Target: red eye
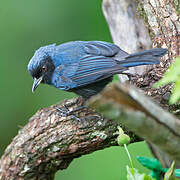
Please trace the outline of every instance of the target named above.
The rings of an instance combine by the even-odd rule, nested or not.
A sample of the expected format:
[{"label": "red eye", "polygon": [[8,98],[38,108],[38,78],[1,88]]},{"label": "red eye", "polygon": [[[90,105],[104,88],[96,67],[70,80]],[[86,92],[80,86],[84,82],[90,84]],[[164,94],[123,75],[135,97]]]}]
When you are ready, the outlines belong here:
[{"label": "red eye", "polygon": [[46,66],[43,66],[42,69],[43,72],[46,72],[47,70]]}]

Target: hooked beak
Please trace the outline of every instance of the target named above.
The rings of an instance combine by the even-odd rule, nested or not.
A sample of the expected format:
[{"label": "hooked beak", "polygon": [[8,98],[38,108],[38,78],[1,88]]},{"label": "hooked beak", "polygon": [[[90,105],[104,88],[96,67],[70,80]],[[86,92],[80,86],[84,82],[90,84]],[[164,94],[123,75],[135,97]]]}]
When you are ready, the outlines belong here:
[{"label": "hooked beak", "polygon": [[34,78],[34,82],[32,87],[32,91],[34,94],[35,89],[36,89],[43,79],[43,76],[41,76],[41,77],[37,79],[38,78]]}]

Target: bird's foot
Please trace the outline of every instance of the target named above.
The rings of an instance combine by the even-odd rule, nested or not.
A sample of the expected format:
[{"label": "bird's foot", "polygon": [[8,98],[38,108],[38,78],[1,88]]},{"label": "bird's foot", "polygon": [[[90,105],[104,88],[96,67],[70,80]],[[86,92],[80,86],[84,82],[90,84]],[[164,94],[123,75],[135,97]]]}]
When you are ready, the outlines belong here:
[{"label": "bird's foot", "polygon": [[57,109],[60,116],[65,117],[69,116],[74,119],[75,119],[80,122],[83,121],[72,113],[74,113],[83,109],[87,107],[85,106],[79,106],[73,109],[74,110],[69,110],[67,106],[66,106],[64,103],[63,108],[56,107],[56,109]]}]

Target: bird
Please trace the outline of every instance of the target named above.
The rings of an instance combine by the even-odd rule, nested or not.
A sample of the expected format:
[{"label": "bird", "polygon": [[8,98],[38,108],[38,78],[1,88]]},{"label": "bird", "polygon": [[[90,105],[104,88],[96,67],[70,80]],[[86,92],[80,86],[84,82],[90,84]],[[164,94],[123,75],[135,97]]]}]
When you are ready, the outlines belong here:
[{"label": "bird", "polygon": [[130,54],[121,49],[120,47],[112,43],[101,41],[72,41],[70,42],[63,43],[59,45],[52,44],[41,47],[37,50],[35,52],[33,56],[30,60],[28,66],[28,70],[34,81],[32,88],[32,92],[42,83],[50,85],[61,90],[73,92],[81,96],[86,100],[102,91],[108,83],[112,82],[113,75],[118,74],[122,74],[126,71],[131,67],[145,65],[151,65],[160,63],[159,58],[165,55],[168,49],[160,48],[154,48]]}]

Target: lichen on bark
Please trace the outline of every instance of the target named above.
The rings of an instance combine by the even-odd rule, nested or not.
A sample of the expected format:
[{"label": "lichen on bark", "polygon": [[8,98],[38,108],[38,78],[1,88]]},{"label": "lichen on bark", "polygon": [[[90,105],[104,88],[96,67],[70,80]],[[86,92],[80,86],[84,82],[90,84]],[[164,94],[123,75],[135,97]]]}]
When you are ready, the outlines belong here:
[{"label": "lichen on bark", "polygon": [[[53,179],[55,172],[58,170],[66,169],[73,159],[100,149],[103,149],[107,147],[117,145],[116,137],[118,136],[117,131],[117,126],[121,125],[116,122],[105,118],[91,109],[85,108],[76,112],[72,115],[66,117],[59,114],[56,107],[63,108],[65,104],[69,109],[73,110],[83,102],[81,98],[66,100],[60,104],[51,106],[40,110],[31,118],[29,123],[19,131],[18,135],[13,139],[12,143],[8,146],[1,159],[0,168],[0,179],[48,179]],[[131,137],[131,142],[140,141],[140,139],[128,131]],[[79,122],[77,119],[78,116]]]}]

